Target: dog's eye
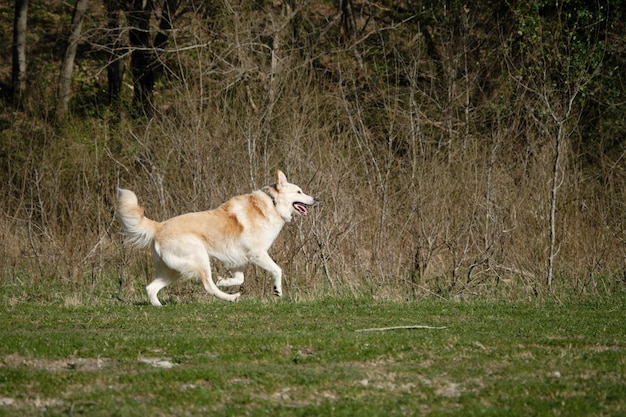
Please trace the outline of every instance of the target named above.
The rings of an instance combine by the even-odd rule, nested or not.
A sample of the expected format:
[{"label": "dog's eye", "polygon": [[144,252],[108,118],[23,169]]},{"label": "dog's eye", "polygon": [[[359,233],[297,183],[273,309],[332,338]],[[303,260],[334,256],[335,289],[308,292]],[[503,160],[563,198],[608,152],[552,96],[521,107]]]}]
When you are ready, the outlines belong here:
[{"label": "dog's eye", "polygon": [[302,194],[302,191],[300,190],[297,191],[298,194]]}]

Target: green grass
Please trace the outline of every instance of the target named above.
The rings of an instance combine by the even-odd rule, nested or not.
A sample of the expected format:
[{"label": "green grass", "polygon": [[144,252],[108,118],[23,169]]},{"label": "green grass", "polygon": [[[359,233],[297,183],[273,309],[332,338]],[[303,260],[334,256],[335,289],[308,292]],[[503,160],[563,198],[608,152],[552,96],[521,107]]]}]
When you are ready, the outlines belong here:
[{"label": "green grass", "polygon": [[[512,303],[479,301],[452,302],[436,301],[395,302],[360,299],[330,299],[302,302],[255,300],[245,299],[235,305],[219,302],[177,303],[162,308],[111,301],[75,306],[27,301],[0,302],[0,416],[70,415],[109,416],[238,416],[242,415],[303,416],[488,415],[553,416],[626,415],[626,300],[620,296],[612,299],[591,299],[561,304],[550,300]],[[355,332],[359,329],[402,325],[446,326],[436,330],[425,329]],[[165,360],[175,366],[166,369],[145,362]]]}]

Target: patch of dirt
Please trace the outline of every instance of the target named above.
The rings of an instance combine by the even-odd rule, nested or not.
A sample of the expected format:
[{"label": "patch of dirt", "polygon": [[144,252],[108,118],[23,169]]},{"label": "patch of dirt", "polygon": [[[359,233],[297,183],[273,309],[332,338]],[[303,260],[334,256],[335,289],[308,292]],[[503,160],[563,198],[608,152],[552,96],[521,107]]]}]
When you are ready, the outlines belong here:
[{"label": "patch of dirt", "polygon": [[147,357],[140,357],[140,362],[148,364],[153,366],[156,367],[168,369],[172,368],[178,364],[173,363],[169,358]]},{"label": "patch of dirt", "polygon": [[450,398],[453,397],[458,397],[461,395],[462,391],[460,384],[451,382],[446,382],[448,383],[443,383],[435,389],[436,394],[441,396]]},{"label": "patch of dirt", "polygon": [[51,371],[75,370],[86,371],[93,371],[111,367],[114,363],[113,359],[105,358],[76,358],[60,359],[56,360],[50,359],[33,358],[19,355],[7,355],[0,360],[0,367],[23,367]]},{"label": "patch of dirt", "polygon": [[13,406],[15,403],[15,399],[6,397],[0,397],[0,407]]},{"label": "patch of dirt", "polygon": [[5,397],[0,397],[0,407],[4,408],[19,409],[30,409],[35,408],[42,411],[55,408],[59,408],[64,406],[63,400],[59,399],[51,398],[43,399],[38,397],[25,400],[23,399],[16,399]]}]

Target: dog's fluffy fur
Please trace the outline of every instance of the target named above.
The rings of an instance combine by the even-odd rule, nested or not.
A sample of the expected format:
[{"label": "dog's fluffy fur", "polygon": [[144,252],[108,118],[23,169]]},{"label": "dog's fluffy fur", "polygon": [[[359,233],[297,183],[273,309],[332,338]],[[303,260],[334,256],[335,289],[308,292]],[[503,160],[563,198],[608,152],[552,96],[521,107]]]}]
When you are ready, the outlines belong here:
[{"label": "dog's fluffy fur", "polygon": [[[273,278],[274,295],[282,296],[282,270],[269,256],[268,251],[284,224],[291,221],[293,214],[308,215],[307,207],[317,204],[317,198],[303,193],[300,187],[288,182],[283,172],[278,171],[275,184],[245,195],[236,196],[213,210],[184,214],[162,222],[153,221],[144,216],[144,210],[140,207],[136,196],[131,190],[117,189],[117,214],[125,232],[128,242],[137,247],[151,246],[156,277],[146,288],[151,305],[160,306],[157,292],[180,278],[199,278],[208,292],[221,300],[236,301],[241,293],[227,294],[217,287],[242,285],[244,281],[244,270],[247,263],[252,263],[270,272]],[[210,257],[218,259],[230,270],[232,277],[214,283],[211,273]]]}]

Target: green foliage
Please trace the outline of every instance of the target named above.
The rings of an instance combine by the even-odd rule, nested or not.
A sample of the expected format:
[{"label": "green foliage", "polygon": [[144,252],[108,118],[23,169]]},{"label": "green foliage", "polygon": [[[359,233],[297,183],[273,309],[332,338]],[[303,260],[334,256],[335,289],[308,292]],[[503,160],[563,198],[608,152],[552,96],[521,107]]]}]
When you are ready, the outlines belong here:
[{"label": "green foliage", "polygon": [[624,71],[624,54],[620,47],[615,48],[615,31],[624,17],[621,2],[547,1],[512,2],[511,11],[511,39],[504,49],[512,64],[508,68],[519,82],[549,96],[553,103],[564,103],[576,93],[575,109],[577,126],[571,130],[578,130],[571,137],[575,155],[580,156],[585,168],[594,171],[606,156],[623,152],[623,138],[624,134],[622,118],[614,117],[614,111],[623,112],[623,101],[616,98],[625,96],[620,75],[614,71]]},{"label": "green foliage", "polygon": [[[576,111],[580,113],[593,92],[598,90],[604,84],[613,84],[614,78],[605,69],[607,60],[612,60],[608,41],[610,29],[617,18],[611,2],[592,3],[574,0],[561,2],[518,2],[513,9],[513,15],[515,20],[510,59],[515,62],[517,77],[539,94],[544,94],[554,106],[564,107],[571,98],[576,97]],[[581,140],[593,143],[599,139],[596,134]],[[580,125],[585,131],[590,121],[583,121]]]}]

